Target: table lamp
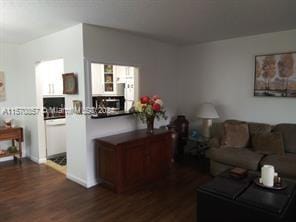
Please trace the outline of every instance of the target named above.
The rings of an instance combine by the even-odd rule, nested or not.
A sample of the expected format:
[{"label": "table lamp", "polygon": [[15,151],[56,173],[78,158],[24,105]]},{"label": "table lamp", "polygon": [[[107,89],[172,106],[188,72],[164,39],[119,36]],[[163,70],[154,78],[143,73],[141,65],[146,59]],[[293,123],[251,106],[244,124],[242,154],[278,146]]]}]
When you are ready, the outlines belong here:
[{"label": "table lamp", "polygon": [[212,125],[212,119],[220,118],[216,110],[214,105],[210,103],[203,103],[199,108],[196,114],[197,117],[202,119],[203,120],[202,125],[202,134],[205,139],[209,139],[210,137],[210,129]]}]

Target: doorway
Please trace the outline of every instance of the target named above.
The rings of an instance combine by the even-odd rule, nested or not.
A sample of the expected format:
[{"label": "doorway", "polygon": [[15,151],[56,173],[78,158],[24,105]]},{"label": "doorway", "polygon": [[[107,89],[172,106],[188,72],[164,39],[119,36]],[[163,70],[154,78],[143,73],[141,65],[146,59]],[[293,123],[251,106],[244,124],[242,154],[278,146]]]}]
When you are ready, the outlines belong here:
[{"label": "doorway", "polygon": [[64,59],[55,59],[57,60],[43,61],[38,63],[35,68],[36,78],[36,90],[37,106],[43,110],[38,117],[38,134],[39,160],[41,160],[49,166],[66,175],[67,163],[66,152],[66,133],[65,98],[63,94],[63,84],[62,75],[64,72]]}]

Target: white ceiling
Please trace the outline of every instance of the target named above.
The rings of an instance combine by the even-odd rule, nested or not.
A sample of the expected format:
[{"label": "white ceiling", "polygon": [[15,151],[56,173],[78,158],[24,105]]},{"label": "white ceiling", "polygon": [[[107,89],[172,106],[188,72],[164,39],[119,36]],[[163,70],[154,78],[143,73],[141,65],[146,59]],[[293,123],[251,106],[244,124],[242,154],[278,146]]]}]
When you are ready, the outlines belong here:
[{"label": "white ceiling", "polygon": [[63,29],[79,23],[85,23],[125,30],[142,34],[158,39],[175,43],[182,44],[203,42],[263,33],[292,29],[296,28],[296,0],[0,0],[0,42],[22,43]]}]

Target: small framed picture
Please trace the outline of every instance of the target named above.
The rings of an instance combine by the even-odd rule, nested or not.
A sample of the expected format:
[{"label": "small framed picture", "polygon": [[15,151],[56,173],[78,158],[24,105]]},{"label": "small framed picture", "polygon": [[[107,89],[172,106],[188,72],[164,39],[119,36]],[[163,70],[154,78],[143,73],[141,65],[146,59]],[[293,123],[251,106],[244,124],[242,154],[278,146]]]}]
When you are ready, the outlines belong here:
[{"label": "small framed picture", "polygon": [[63,94],[77,94],[78,92],[78,84],[76,75],[73,73],[67,73],[62,75],[63,77]]},{"label": "small framed picture", "polygon": [[82,114],[82,101],[78,100],[73,100],[73,110],[75,114]]}]

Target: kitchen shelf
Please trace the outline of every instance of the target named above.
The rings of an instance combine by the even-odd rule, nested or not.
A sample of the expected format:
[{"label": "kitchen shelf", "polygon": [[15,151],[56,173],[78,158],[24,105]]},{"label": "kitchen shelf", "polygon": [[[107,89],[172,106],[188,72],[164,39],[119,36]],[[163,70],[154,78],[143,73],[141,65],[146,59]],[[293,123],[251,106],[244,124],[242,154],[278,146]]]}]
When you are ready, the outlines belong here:
[{"label": "kitchen shelf", "polygon": [[114,69],[113,65],[104,65],[104,82],[103,80],[104,84],[104,92],[107,93],[114,93],[115,89],[114,74]]}]

